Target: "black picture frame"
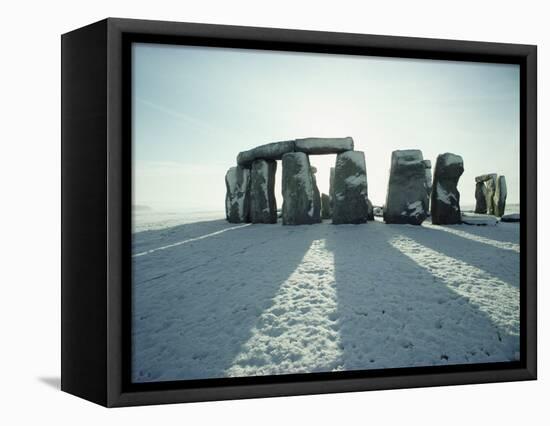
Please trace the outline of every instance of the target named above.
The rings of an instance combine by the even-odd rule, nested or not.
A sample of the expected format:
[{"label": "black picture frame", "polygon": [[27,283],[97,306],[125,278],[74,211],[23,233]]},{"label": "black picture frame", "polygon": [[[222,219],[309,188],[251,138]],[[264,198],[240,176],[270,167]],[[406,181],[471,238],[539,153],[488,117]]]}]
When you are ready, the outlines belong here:
[{"label": "black picture frame", "polygon": [[[537,181],[537,48],[531,45],[509,44],[246,27],[109,18],[62,35],[62,348],[62,390],[108,407],[199,401],[450,385],[536,379],[537,371]],[[346,372],[132,384],[129,376],[130,348],[131,227],[130,48],[131,42],[146,42],[293,51],[520,64],[520,144],[521,210],[520,239],[521,247],[520,320],[521,358],[515,362]]]}]

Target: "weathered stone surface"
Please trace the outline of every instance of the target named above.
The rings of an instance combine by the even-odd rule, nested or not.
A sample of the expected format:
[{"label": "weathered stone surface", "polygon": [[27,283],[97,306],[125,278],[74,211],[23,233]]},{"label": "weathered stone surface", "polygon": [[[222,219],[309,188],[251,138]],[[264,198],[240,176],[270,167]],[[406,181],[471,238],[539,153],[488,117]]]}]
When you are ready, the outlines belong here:
[{"label": "weathered stone surface", "polygon": [[429,203],[428,198],[428,193],[426,187],[426,165],[423,160],[422,151],[413,149],[411,150],[397,150],[392,152],[390,172],[386,201],[383,212],[384,221],[387,223],[420,225],[427,217]]},{"label": "weathered stone surface", "polygon": [[334,207],[334,184],[335,168],[331,166],[330,171],[329,194],[330,200],[331,212],[333,211]]},{"label": "weathered stone surface", "polygon": [[[475,178],[476,184],[476,213],[484,213],[492,215],[496,214],[495,213],[495,205],[494,198],[496,190],[497,182],[497,174],[492,173],[478,176]],[[478,197],[477,199],[478,189],[478,184],[483,183],[484,187],[485,197],[485,211],[482,211],[483,203],[482,201],[479,201],[479,212],[477,207],[478,203]],[[480,194],[484,190],[479,187]]]},{"label": "weathered stone surface", "polygon": [[428,201],[427,212],[428,216],[430,213],[429,209],[430,205],[432,188],[432,165],[430,160],[424,159],[423,163],[425,167],[425,185],[428,197]]},{"label": "weathered stone surface", "polygon": [[486,188],[486,194],[487,214],[491,215],[495,215],[495,195],[497,184],[497,174],[491,174],[485,182]]},{"label": "weathered stone surface", "polygon": [[494,209],[494,214],[499,217],[503,216],[505,212],[506,201],[507,195],[507,189],[505,176],[499,176],[497,180],[493,201]]},{"label": "weathered stone surface", "polygon": [[226,199],[225,203],[226,207],[226,219],[232,223],[245,223],[249,222],[249,201],[250,179],[250,170],[239,166],[235,167],[231,167],[226,174],[225,178],[226,188]]},{"label": "weathered stone surface", "polygon": [[372,202],[367,197],[367,220],[370,221],[374,221],[374,208]]},{"label": "weathered stone surface", "polygon": [[368,214],[368,206],[367,202],[368,196],[366,169],[364,153],[361,151],[347,151],[337,155],[334,179],[334,195],[333,216],[332,220],[333,224],[351,224],[366,223]]},{"label": "weathered stone surface", "polygon": [[336,154],[353,149],[353,140],[351,137],[339,138],[322,138],[313,137],[286,141],[274,142],[258,146],[249,150],[240,152],[237,157],[237,164],[246,167],[250,167],[253,161],[258,159],[271,160],[280,160],[285,153],[296,152],[300,152],[319,155],[328,154]]},{"label": "weathered stone surface", "polygon": [[324,219],[330,219],[332,216],[332,212],[330,199],[329,195],[323,193],[322,195],[321,193],[321,218]]},{"label": "weathered stone surface", "polygon": [[428,194],[428,198],[431,194],[432,188],[432,166],[431,161],[426,159],[427,160],[423,160],[423,163],[425,167],[425,181],[426,189]]},{"label": "weathered stone surface", "polygon": [[321,221],[319,209],[316,209],[315,200],[315,195],[316,187],[314,177],[311,170],[308,156],[304,153],[300,152],[293,152],[282,155],[282,166],[283,170],[282,179],[283,206],[282,211],[283,225],[294,225],[318,223]]},{"label": "weathered stone surface", "polygon": [[283,141],[270,143],[256,147],[247,151],[240,152],[237,157],[237,164],[246,167],[250,167],[253,161],[257,159],[274,160],[280,160],[285,153],[292,152],[294,151],[294,140],[290,141]]},{"label": "weathered stone surface", "polygon": [[250,221],[253,223],[277,223],[277,207],[274,189],[275,185],[275,177],[277,166],[276,160],[255,160],[252,164],[250,175]]},{"label": "weathered stone surface", "polygon": [[431,196],[431,220],[433,224],[458,224],[462,222],[462,217],[460,209],[460,194],[457,188],[458,181],[464,170],[463,160],[461,156],[450,153],[446,153],[438,155],[434,172],[433,184],[433,188]]},{"label": "weathered stone surface", "polygon": [[476,200],[475,213],[480,214],[487,214],[487,200],[486,191],[487,193],[485,182],[481,181],[482,182],[476,182],[475,196]]},{"label": "weathered stone surface", "polygon": [[295,152],[303,152],[307,154],[321,155],[326,154],[336,154],[347,151],[352,151],[354,148],[354,143],[352,137],[338,138],[325,138],[309,137],[311,138],[297,139],[295,141]]}]

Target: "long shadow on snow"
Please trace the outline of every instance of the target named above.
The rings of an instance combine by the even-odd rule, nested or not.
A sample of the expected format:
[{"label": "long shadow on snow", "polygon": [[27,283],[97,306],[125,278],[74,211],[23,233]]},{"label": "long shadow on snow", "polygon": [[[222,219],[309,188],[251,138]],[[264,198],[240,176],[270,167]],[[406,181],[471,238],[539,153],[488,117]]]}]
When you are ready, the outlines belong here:
[{"label": "long shadow on snow", "polygon": [[[461,237],[455,234],[431,228],[411,226],[404,225],[399,229],[401,234],[415,241],[420,244],[447,256],[460,260],[486,272],[515,287],[519,287],[519,254],[513,251],[502,249],[480,242]],[[509,268],[509,265],[515,265],[515,268]]]},{"label": "long shadow on snow", "polygon": [[343,370],[354,370],[506,361],[512,360],[519,349],[519,340],[494,324],[488,316],[452,290],[441,280],[431,274],[391,245],[390,240],[400,237],[403,225],[387,225],[372,222],[366,225],[335,225],[327,235],[326,248],[334,253],[335,284],[338,302],[338,316]]},{"label": "long shadow on snow", "polygon": [[519,223],[511,223],[501,222],[495,226],[482,226],[464,224],[460,225],[441,225],[442,227],[450,229],[457,230],[476,236],[482,237],[495,240],[501,242],[519,244]]},{"label": "long shadow on snow", "polygon": [[226,369],[230,367],[243,345],[251,336],[251,331],[261,313],[272,304],[272,300],[278,289],[299,265],[313,238],[313,227],[285,227],[277,225],[253,225],[180,246],[134,258],[133,317],[133,379],[138,382],[223,377]]}]

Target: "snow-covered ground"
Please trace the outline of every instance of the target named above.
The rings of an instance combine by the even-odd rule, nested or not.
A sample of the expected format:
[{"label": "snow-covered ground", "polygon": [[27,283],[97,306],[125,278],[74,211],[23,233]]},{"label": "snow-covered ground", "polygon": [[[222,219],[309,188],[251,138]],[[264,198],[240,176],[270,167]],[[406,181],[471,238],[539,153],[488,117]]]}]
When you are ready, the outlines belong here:
[{"label": "snow-covered ground", "polygon": [[134,233],[133,350],[133,379],[137,382],[328,371],[508,361],[519,358],[519,223],[502,223],[489,227],[461,225],[438,226],[425,222],[423,226],[387,225],[379,221],[361,225],[333,225],[327,220],[323,224],[298,226],[231,224],[219,219],[174,226]]},{"label": "snow-covered ground", "polygon": [[159,230],[184,224],[208,220],[220,219],[225,217],[224,211],[193,211],[189,212],[171,211],[165,211],[147,210],[134,210],[133,215],[133,228],[135,232],[138,232],[150,230]]}]

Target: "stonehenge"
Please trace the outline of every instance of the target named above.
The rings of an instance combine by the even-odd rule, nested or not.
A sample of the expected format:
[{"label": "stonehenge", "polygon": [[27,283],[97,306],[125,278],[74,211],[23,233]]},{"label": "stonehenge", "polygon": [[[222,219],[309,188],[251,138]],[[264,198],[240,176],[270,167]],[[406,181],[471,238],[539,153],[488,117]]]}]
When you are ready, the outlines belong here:
[{"label": "stonehenge", "polygon": [[431,193],[431,220],[433,224],[445,225],[461,223],[460,196],[457,186],[460,177],[464,171],[463,160],[461,156],[450,153],[439,154],[436,162],[433,179],[433,189]]},{"label": "stonehenge", "polygon": [[383,216],[386,223],[405,224],[419,225],[426,219],[428,211],[428,193],[426,184],[428,163],[424,161],[421,150],[410,149],[412,150],[397,150],[392,152],[389,181]]},{"label": "stonehenge", "polygon": [[275,176],[277,165],[276,161],[272,160],[256,160],[252,163],[250,175],[250,198],[249,202],[250,208],[250,223],[277,223],[277,208],[274,189],[275,187]]},{"label": "stonehenge", "polygon": [[[277,223],[278,217],[282,218],[283,225],[315,224],[331,219],[333,224],[362,224],[381,216],[385,223],[420,225],[430,214],[433,225],[463,224],[463,215],[460,208],[460,194],[457,188],[459,180],[464,171],[464,163],[461,156],[450,153],[438,154],[433,173],[431,161],[423,158],[422,151],[417,149],[396,150],[392,152],[386,199],[383,207],[374,207],[368,196],[368,184],[364,151],[355,151],[352,137],[334,138],[310,137],[269,143],[238,153],[236,166],[230,167],[225,176],[226,193],[225,206],[227,221],[231,223]],[[500,217],[505,216],[507,189],[505,176],[490,173],[475,177],[475,213]],[[316,168],[311,166],[309,155],[336,154],[335,166],[330,168],[329,194],[320,194],[316,177]],[[278,214],[275,193],[275,179],[278,159],[282,161],[282,209]]]},{"label": "stonehenge", "polygon": [[249,206],[250,184],[250,170],[239,166],[229,168],[225,176],[226,190],[226,199],[225,203],[226,209],[226,219],[231,223],[244,223],[249,222]]},{"label": "stonehenge", "polygon": [[337,155],[334,179],[334,196],[332,218],[333,224],[351,224],[366,223],[368,214],[367,192],[367,181],[365,159],[363,151],[346,151]]},{"label": "stonehenge", "polygon": [[[354,151],[354,143],[352,137],[336,138],[326,138],[311,137],[268,143],[237,154],[237,166],[229,169],[226,176],[226,216],[228,221],[235,223],[277,223],[277,205],[274,193],[276,168],[276,160],[282,160],[282,184],[283,202],[281,218],[284,225],[294,225],[318,223],[323,219],[333,219],[333,223],[364,223],[368,217],[373,217],[367,198],[367,185],[364,153]],[[316,169],[310,165],[309,155],[325,155],[337,154],[341,164],[331,169],[330,194],[321,196],[316,181]],[[338,205],[336,220],[334,216],[335,206],[336,170],[339,166],[339,184],[342,200]]]},{"label": "stonehenge", "polygon": [[476,213],[492,215],[502,217],[505,213],[505,209],[507,193],[506,181],[505,176],[499,176],[495,173],[479,175],[475,178],[476,186],[475,199],[476,197],[476,206],[475,211]]}]

